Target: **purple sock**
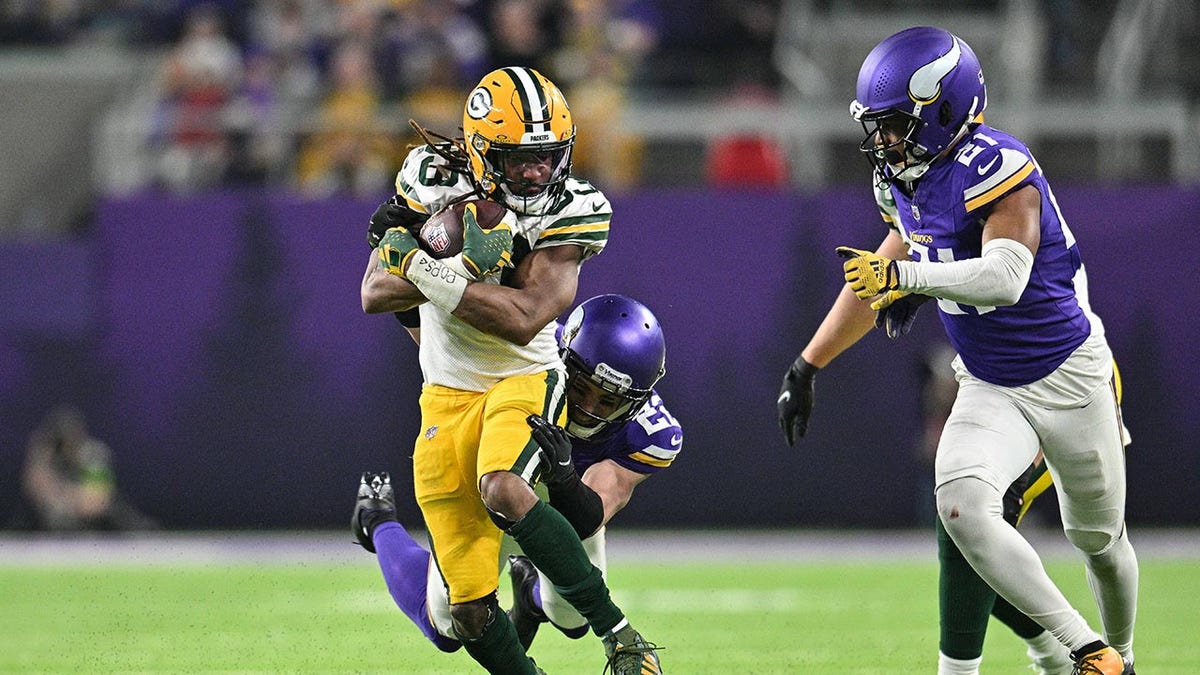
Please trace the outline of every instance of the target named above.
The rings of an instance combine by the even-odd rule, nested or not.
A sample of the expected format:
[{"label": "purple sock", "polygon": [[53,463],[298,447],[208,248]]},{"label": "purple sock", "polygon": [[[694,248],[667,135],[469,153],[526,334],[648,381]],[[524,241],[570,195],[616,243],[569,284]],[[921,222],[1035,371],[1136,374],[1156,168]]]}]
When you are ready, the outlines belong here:
[{"label": "purple sock", "polygon": [[386,521],[373,530],[372,539],[377,552],[378,561],[386,584],[395,603],[434,645],[444,652],[452,652],[461,647],[461,643],[438,633],[430,621],[427,609],[427,575],[431,554],[417,543],[397,521]]}]

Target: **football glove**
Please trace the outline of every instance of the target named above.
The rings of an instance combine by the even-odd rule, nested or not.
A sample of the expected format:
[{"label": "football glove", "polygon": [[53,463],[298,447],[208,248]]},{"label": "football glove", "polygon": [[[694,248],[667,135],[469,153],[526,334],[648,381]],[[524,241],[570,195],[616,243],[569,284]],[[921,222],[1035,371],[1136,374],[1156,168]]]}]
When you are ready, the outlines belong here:
[{"label": "football glove", "polygon": [[379,206],[370,218],[367,236],[367,242],[373,249],[377,247],[388,230],[395,228],[404,228],[412,231],[418,229],[423,222],[428,219],[427,215],[415,211],[400,203],[400,196],[396,195]]},{"label": "football glove", "polygon": [[542,475],[542,481],[550,488],[557,488],[579,480],[571,456],[571,442],[565,430],[538,415],[529,415],[526,422],[532,429],[531,436],[538,445],[543,462],[548,468]]},{"label": "football glove", "polygon": [[920,306],[929,300],[930,296],[893,290],[884,294],[870,305],[872,310],[876,310],[875,327],[883,330],[888,337],[894,340],[910,331]]},{"label": "football glove", "polygon": [[411,259],[418,249],[417,241],[410,231],[402,227],[387,230],[376,249],[381,264],[388,273],[403,278],[407,278],[405,273]]},{"label": "football glove", "polygon": [[799,356],[786,372],[777,401],[778,417],[779,424],[784,433],[789,446],[793,446],[796,436],[803,437],[807,431],[809,419],[814,403],[814,385],[815,375],[820,368],[807,362],[803,356]]},{"label": "football glove", "polygon": [[466,268],[477,279],[483,276],[511,266],[513,238],[509,223],[503,221],[491,229],[484,231],[478,224],[474,205],[470,205],[463,211],[463,237],[462,260]]},{"label": "football glove", "polygon": [[899,282],[898,270],[895,261],[869,251],[842,246],[836,249],[837,254],[846,260],[843,265],[846,280],[859,299],[869,299],[883,292],[897,289]]}]

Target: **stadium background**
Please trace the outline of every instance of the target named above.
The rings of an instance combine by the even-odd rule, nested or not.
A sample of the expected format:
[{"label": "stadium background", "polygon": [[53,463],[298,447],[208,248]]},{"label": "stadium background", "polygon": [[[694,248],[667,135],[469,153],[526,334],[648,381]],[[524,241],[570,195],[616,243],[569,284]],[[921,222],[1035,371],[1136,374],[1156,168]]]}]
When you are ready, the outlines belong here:
[{"label": "stadium background", "polygon": [[[5,102],[0,139],[0,523],[16,508],[25,438],[49,408],[66,400],[82,406],[96,434],[114,446],[119,485],[137,506],[170,528],[342,528],[358,471],[381,466],[406,475],[420,378],[413,347],[392,319],[361,314],[356,291],[366,257],[365,226],[407,144],[404,121],[410,116],[450,133],[463,96],[486,68],[526,58],[565,86],[580,130],[577,170],[609,193],[615,209],[610,249],[584,267],[578,299],[616,291],[642,299],[659,315],[668,339],[668,372],[659,389],[685,428],[685,452],[620,516],[621,527],[911,527],[927,519],[929,477],[917,451],[921,432],[920,363],[942,334],[933,311],[924,311],[913,334],[893,345],[874,334],[821,375],[811,436],[790,450],[776,427],[773,404],[782,372],[827,310],[841,282],[835,244],[872,245],[881,234],[856,146],[861,132],[845,113],[857,65],[872,43],[905,25],[934,22],[960,34],[980,52],[993,99],[988,121],[1025,137],[1048,175],[1089,267],[1094,308],[1103,316],[1125,377],[1127,423],[1131,427],[1129,521],[1138,525],[1200,525],[1198,424],[1187,403],[1198,399],[1196,341],[1200,323],[1182,264],[1200,206],[1200,69],[1186,40],[1200,25],[1199,10],[1187,2],[1024,2],[937,3],[674,0],[613,2],[313,2],[9,3],[0,12],[0,86]],[[527,55],[514,47],[530,25],[543,44]],[[220,17],[220,41],[196,17]],[[410,503],[402,519],[420,518]]]}]

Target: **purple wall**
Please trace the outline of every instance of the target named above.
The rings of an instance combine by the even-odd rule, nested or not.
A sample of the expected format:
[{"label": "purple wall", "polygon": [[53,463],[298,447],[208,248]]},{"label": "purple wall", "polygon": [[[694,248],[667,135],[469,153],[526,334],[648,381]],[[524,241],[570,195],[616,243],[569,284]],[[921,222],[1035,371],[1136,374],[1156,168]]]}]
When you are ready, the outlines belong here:
[{"label": "purple wall", "polygon": [[[246,193],[194,198],[143,196],[103,203],[91,236],[64,242],[0,246],[0,519],[15,505],[24,439],[50,405],[66,399],[80,404],[117,453],[119,480],[137,504],[173,527],[340,526],[348,516],[358,471],[380,467],[407,474],[420,377],[413,345],[392,318],[363,315],[357,288],[368,256],[363,227],[375,203]],[[605,291],[631,294],[648,304],[660,318],[668,339],[668,372],[659,389],[685,428],[685,449],[676,465],[643,489],[620,520],[645,525],[909,525],[919,520],[930,480],[914,455],[919,430],[918,363],[922,352],[941,338],[940,324],[928,308],[911,335],[895,344],[872,334],[821,374],[810,437],[788,449],[775,423],[774,402],[782,372],[818,324],[841,284],[835,244],[873,246],[884,234],[867,191],[846,189],[814,195],[765,192],[662,191],[612,196],[616,212],[610,249],[584,266],[578,301]],[[1104,317],[1126,380],[1126,417],[1136,440],[1130,451],[1130,520],[1139,523],[1200,524],[1196,422],[1182,404],[1200,397],[1194,336],[1200,329],[1196,303],[1159,259],[1189,238],[1200,207],[1200,190],[1073,188],[1057,195],[1089,265],[1094,308]],[[418,516],[404,496],[409,521]]]}]

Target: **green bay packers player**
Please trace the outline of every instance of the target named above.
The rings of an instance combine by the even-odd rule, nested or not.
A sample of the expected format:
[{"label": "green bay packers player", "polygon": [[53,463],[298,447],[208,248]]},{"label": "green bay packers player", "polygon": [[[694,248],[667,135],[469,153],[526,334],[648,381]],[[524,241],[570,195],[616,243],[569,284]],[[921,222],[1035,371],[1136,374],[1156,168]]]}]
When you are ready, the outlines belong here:
[{"label": "green bay packers player", "polygon": [[[547,471],[526,420],[531,414],[565,424],[565,374],[555,339],[555,319],[573,304],[581,264],[606,246],[612,207],[601,191],[570,174],[575,129],[568,106],[558,87],[534,69],[508,66],[486,74],[465,102],[462,140],[436,136],[413,124],[428,142],[410,151],[396,180],[397,195],[376,210],[368,239],[374,246],[361,286],[362,306],[367,313],[408,312],[419,307],[422,429],[413,449],[414,492],[425,519],[438,568],[446,582],[453,630],[471,656],[491,673],[537,673],[537,668],[526,655],[509,618],[498,608],[496,567],[503,533],[508,533],[566,601],[578,611],[601,639],[615,673],[661,673],[655,647],[643,639],[612,601],[600,570],[590,562],[574,528],[559,512],[536,496],[531,485]],[[467,221],[461,255],[439,262],[419,248],[411,230],[449,203],[471,198],[489,198],[511,209],[501,224],[485,232]]]}]

